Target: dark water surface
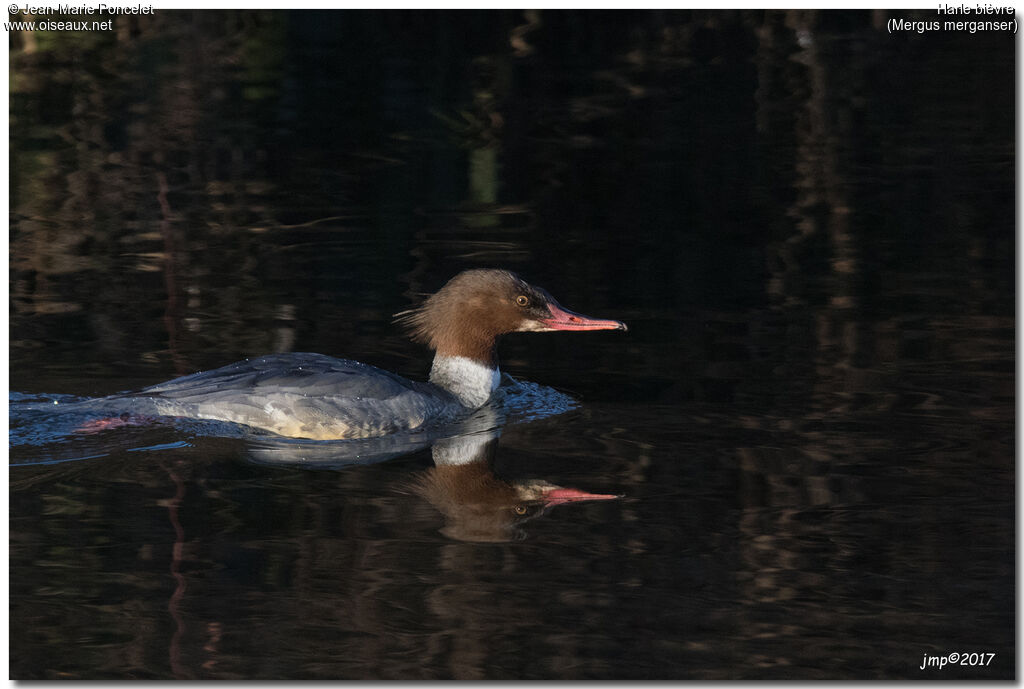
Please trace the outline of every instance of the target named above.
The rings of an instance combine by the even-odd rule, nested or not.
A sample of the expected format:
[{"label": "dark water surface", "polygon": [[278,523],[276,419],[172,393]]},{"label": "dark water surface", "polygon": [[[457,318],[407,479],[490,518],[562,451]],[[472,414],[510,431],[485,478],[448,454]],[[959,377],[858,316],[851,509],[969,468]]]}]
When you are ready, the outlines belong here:
[{"label": "dark water surface", "polygon": [[[887,33],[884,12],[349,13],[161,11],[154,17],[118,18],[111,33],[12,35],[10,281],[10,665],[13,678],[1014,678],[1014,43],[1010,33]],[[307,469],[271,461],[243,431],[177,422],[80,434],[59,432],[60,416],[27,404],[116,393],[268,352],[311,351],[349,357],[423,380],[430,360],[389,318],[466,267],[504,266],[547,288],[568,308],[629,323],[630,332],[509,336],[499,348],[504,372],[572,395],[574,409],[509,422],[468,481],[497,488],[539,480],[622,499],[482,511],[436,489],[444,476],[426,447],[384,462]],[[994,653],[988,664],[920,668],[926,655]]]}]

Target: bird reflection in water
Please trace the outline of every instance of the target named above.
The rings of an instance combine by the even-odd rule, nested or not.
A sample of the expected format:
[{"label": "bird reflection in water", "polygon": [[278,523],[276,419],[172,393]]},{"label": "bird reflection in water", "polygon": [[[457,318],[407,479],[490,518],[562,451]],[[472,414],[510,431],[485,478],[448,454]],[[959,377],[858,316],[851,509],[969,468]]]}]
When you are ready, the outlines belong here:
[{"label": "bird reflection in water", "polygon": [[505,481],[494,474],[493,465],[502,428],[509,424],[559,414],[571,408],[570,399],[553,390],[509,380],[499,398],[499,405],[486,405],[458,424],[430,431],[342,441],[316,441],[282,438],[250,438],[248,457],[251,461],[267,464],[339,469],[356,464],[373,464],[430,447],[434,466],[407,482],[402,491],[424,498],[445,517],[446,524],[440,532],[453,539],[471,542],[507,542],[525,538],[524,523],[545,514],[554,506],[567,503],[619,499],[619,495],[590,493],[540,480]]},{"label": "bird reflection in water", "polygon": [[[447,523],[440,532],[451,538],[469,542],[508,542],[527,537],[521,525],[548,512],[553,506],[574,502],[614,500],[618,495],[600,494],[559,486],[539,479],[507,481],[494,475],[493,466],[501,430],[508,424],[523,423],[563,413],[576,406],[570,398],[549,388],[507,378],[493,401],[458,423],[371,438],[331,441],[288,438],[251,432],[244,427],[217,421],[174,419],[174,428],[194,436],[238,437],[245,440],[245,456],[251,462],[271,466],[337,470],[382,462],[431,447],[434,466],[404,484],[403,493],[420,496],[443,515]],[[106,435],[103,431],[130,426],[154,427],[159,419],[105,416],[99,421],[74,412],[75,404],[54,405],[36,401],[21,402],[20,431],[34,450],[27,462],[12,458],[12,464],[50,463],[98,457],[125,449],[123,435]],[[188,447],[189,441],[129,448],[151,450]],[[39,445],[50,439],[60,454],[39,451]],[[72,446],[62,440],[72,434],[77,442]]]},{"label": "bird reflection in water", "polygon": [[448,537],[462,541],[481,542],[502,542],[522,539],[527,536],[521,525],[540,516],[556,505],[572,502],[617,499],[618,495],[588,493],[580,490],[558,486],[542,480],[505,481],[494,475],[492,467],[498,443],[497,431],[489,433],[449,438],[437,441],[432,448],[434,466],[419,476],[413,483],[413,491],[422,496],[444,515],[447,525],[440,531]]},{"label": "bird reflection in water", "polygon": [[444,516],[446,523],[440,532],[453,539],[472,542],[504,542],[524,539],[526,534],[521,525],[546,513],[554,506],[568,503],[618,499],[619,495],[591,493],[550,483],[540,479],[505,481],[494,474],[493,467],[502,427],[510,420],[503,410],[486,406],[457,426],[435,433],[417,433],[351,441],[309,441],[290,439],[251,439],[248,455],[251,461],[267,464],[339,469],[356,464],[374,464],[430,446],[434,466],[408,481],[400,488],[401,492],[422,497]]}]

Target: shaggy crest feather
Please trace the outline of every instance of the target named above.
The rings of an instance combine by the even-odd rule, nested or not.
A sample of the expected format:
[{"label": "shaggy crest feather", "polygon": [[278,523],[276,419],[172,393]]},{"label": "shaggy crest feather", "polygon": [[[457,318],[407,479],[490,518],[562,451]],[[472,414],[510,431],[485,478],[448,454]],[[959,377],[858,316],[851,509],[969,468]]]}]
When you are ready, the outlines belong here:
[{"label": "shaggy crest feather", "polygon": [[[459,329],[464,328],[467,321],[474,322],[477,328],[476,335],[489,341],[506,330],[501,328],[491,331],[481,327],[489,322],[483,317],[486,312],[485,298],[492,295],[496,290],[513,295],[518,292],[536,293],[536,289],[526,284],[515,274],[505,270],[495,269],[474,269],[462,272],[455,276],[438,291],[430,296],[419,306],[394,314],[395,321],[407,330],[413,340],[426,344],[437,351],[442,351],[459,339]],[[474,295],[468,300],[459,296]],[[467,331],[462,331],[463,336],[471,334]]]},{"label": "shaggy crest feather", "polygon": [[419,306],[393,314],[394,322],[404,328],[409,334],[412,340],[426,344],[429,344],[429,336],[425,326],[428,319],[425,311],[426,305],[426,301]]}]

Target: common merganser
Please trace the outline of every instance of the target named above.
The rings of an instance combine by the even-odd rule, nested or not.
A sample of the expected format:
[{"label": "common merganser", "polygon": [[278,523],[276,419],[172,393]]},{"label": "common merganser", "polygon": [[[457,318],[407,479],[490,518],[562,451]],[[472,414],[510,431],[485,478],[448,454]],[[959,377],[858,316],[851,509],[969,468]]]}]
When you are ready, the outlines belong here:
[{"label": "common merganser", "polygon": [[428,383],[415,382],[366,364],[312,353],[274,354],[250,359],[213,370],[185,376],[126,396],[147,401],[156,414],[233,422],[288,437],[322,440],[377,437],[456,419],[487,403],[501,382],[495,344],[500,335],[513,332],[627,330],[621,321],[593,319],[564,309],[546,290],[530,285],[509,270],[477,269],[460,273],[418,307],[395,315],[398,322],[406,326],[415,340],[425,343],[435,351]]}]

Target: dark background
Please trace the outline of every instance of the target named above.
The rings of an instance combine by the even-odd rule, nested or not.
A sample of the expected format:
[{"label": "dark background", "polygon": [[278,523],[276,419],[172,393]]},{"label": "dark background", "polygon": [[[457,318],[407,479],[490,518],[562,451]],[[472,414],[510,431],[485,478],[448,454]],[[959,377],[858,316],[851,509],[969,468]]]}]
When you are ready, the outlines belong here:
[{"label": "dark background", "polygon": [[[597,11],[161,11],[151,17],[117,17],[110,33],[11,32],[10,382],[12,394],[10,554],[11,673],[14,678],[1010,678],[1014,676],[1014,38],[1009,33],[887,33],[890,16],[934,20],[933,11]],[[389,318],[466,267],[504,266],[549,289],[567,308],[628,322],[630,333],[516,336],[501,344],[502,370],[571,393],[582,405],[568,415],[506,428],[494,468],[506,480],[533,478],[626,496],[620,501],[563,506],[524,526],[525,539],[496,545],[447,539],[441,513],[405,487],[431,464],[429,451],[341,472],[255,466],[242,439],[211,438],[164,426],[57,440],[18,411],[23,396],[105,395],[272,351],[314,351],[349,357],[423,379],[430,355],[405,337]],[[924,654],[996,652],[990,666],[919,670]]]}]

